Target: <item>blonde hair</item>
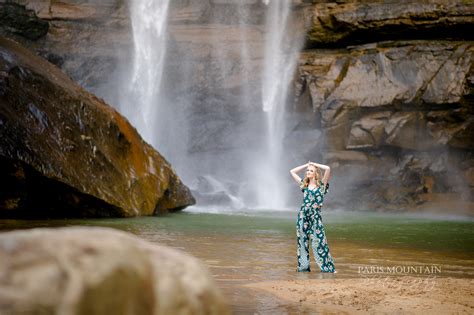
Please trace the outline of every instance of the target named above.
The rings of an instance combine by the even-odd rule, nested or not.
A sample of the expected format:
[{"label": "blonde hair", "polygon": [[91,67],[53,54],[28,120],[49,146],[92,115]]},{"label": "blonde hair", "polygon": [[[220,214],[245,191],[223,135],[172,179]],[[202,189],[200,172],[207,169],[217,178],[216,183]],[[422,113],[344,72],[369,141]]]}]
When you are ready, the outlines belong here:
[{"label": "blonde hair", "polygon": [[[312,165],[309,166],[313,166],[315,168],[316,172],[315,173],[316,181],[319,185],[319,183],[322,177],[320,168],[316,166]],[[305,176],[303,180],[303,184],[301,186],[302,189],[308,187],[310,180],[305,174]]]}]

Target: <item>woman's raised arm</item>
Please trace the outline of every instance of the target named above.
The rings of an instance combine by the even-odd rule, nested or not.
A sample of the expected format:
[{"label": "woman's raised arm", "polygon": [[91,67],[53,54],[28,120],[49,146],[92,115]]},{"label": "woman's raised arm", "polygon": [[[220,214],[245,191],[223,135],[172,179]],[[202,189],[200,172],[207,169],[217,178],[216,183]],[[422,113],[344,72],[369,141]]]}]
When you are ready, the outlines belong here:
[{"label": "woman's raised arm", "polygon": [[320,164],[312,162],[310,163],[320,168],[325,170],[322,180],[324,184],[328,183],[329,180],[331,175],[331,170],[329,166],[328,165]]},{"label": "woman's raised arm", "polygon": [[290,170],[290,173],[294,180],[299,184],[301,182],[301,178],[297,175],[297,171],[298,172],[309,166],[310,162],[307,163],[303,165],[299,166],[298,166]]}]

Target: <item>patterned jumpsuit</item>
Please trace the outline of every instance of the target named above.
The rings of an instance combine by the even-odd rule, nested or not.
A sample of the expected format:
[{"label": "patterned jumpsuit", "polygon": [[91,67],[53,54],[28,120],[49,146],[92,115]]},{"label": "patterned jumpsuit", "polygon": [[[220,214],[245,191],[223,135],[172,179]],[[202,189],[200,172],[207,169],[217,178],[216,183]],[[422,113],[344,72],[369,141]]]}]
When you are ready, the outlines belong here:
[{"label": "patterned jumpsuit", "polygon": [[[298,214],[296,225],[297,244],[298,272],[310,272],[310,257],[308,247],[309,235],[312,235],[312,248],[315,259],[322,272],[335,272],[334,262],[329,250],[321,215],[321,210],[323,203],[324,197],[328,191],[329,187],[329,182],[325,186],[321,180],[318,187],[314,190],[307,188],[300,188],[304,194],[304,199]],[[301,187],[303,187],[303,181],[301,181]]]}]

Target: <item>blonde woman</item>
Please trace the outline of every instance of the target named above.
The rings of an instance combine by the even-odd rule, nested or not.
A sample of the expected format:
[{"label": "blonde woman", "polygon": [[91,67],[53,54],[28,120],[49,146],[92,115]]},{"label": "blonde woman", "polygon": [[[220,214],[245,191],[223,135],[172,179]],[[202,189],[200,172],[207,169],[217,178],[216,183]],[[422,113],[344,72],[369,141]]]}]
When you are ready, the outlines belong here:
[{"label": "blonde woman", "polygon": [[[330,167],[326,165],[310,162],[309,163],[293,168],[290,172],[294,180],[298,183],[303,194],[303,202],[299,211],[296,225],[297,243],[298,272],[310,272],[309,237],[312,236],[312,248],[315,259],[322,272],[329,272],[336,273],[333,259],[330,253],[321,215],[321,210],[323,205],[324,197],[328,193],[330,173]],[[296,173],[302,170],[306,167],[306,174],[302,180]],[[325,169],[324,176],[321,176],[321,169]]]}]

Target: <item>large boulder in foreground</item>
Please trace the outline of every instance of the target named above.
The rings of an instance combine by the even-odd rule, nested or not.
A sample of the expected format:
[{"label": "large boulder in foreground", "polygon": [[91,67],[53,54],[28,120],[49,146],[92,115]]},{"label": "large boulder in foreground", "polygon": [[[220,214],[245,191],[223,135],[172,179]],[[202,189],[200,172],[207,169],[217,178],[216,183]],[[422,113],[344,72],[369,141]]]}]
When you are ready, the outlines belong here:
[{"label": "large boulder in foreground", "polygon": [[162,246],[152,244],[127,233],[108,228],[70,227],[55,229],[38,229],[0,233],[0,314],[7,314],[144,314],[229,314],[229,311],[208,270],[198,259],[181,252]]},{"label": "large boulder in foreground", "polygon": [[143,140],[127,120],[102,100],[89,93],[75,83],[55,66],[11,40],[0,38],[0,178],[0,217],[50,217],[117,216],[122,217],[144,215],[181,209],[196,202],[189,190],[179,179],[168,162],[155,150]]}]

